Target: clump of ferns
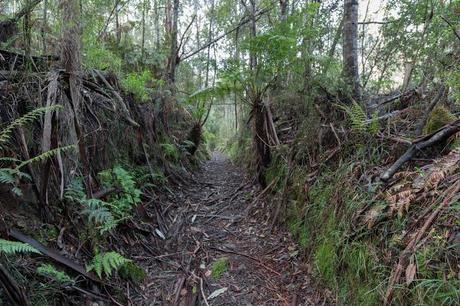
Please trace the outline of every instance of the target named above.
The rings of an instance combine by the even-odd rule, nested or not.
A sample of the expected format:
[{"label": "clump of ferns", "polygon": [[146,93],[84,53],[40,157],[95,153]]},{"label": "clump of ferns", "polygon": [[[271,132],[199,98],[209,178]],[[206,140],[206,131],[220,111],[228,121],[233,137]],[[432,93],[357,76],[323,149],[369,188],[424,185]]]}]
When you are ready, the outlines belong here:
[{"label": "clump of ferns", "polygon": [[345,111],[347,115],[352,129],[360,133],[374,135],[378,132],[380,128],[377,113],[373,113],[371,118],[368,117],[364,109],[360,104],[354,101],[349,105],[339,105],[340,108]]},{"label": "clump of ferns", "polygon": [[115,166],[114,168],[100,172],[99,174],[103,187],[108,188],[114,188],[120,192],[115,192],[108,196],[106,200],[96,199],[88,199],[85,194],[81,178],[77,178],[72,181],[67,188],[65,194],[65,198],[71,202],[83,205],[80,213],[85,216],[90,224],[90,231],[93,227],[102,235],[115,228],[122,222],[132,217],[133,210],[133,206],[141,202],[141,192],[136,186],[136,184],[131,174],[120,166]]},{"label": "clump of ferns", "polygon": [[[31,179],[30,175],[23,171],[24,168],[30,164],[42,161],[59,154],[67,150],[74,149],[74,145],[65,146],[57,148],[44,152],[41,154],[24,161],[11,157],[0,157],[0,184],[8,185],[13,193],[18,196],[22,196],[22,191],[18,186],[21,181]],[[54,106],[38,108],[13,121],[4,127],[0,129],[0,150],[3,152],[5,145],[8,145],[12,134],[15,129],[22,127],[34,121],[44,114],[62,108],[59,104]]]}]

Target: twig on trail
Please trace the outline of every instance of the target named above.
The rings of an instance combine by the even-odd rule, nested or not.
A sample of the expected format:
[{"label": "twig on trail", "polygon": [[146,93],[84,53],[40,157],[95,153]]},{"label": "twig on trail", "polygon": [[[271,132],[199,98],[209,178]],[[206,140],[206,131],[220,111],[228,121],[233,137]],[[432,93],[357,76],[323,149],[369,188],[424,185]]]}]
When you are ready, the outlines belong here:
[{"label": "twig on trail", "polygon": [[225,253],[233,254],[245,257],[250,259],[254,261],[259,265],[269,271],[281,277],[282,275],[278,272],[276,271],[272,268],[268,266],[263,263],[258,259],[249,255],[230,250],[226,250],[219,248],[213,247],[209,247],[212,249]]},{"label": "twig on trail", "polygon": [[124,305],[115,300],[110,294],[107,289],[107,288],[104,287],[105,292],[106,290],[107,295],[114,304],[118,306],[124,306]]},{"label": "twig on trail", "polygon": [[259,200],[276,184],[279,180],[279,177],[275,177],[277,178],[273,179],[271,183],[262,191],[259,194],[253,201],[252,204],[256,203]]},{"label": "twig on trail", "polygon": [[243,218],[244,217],[240,215],[232,216],[227,216],[212,214],[195,214],[196,217],[209,218],[214,218],[228,220],[236,221],[239,219]]},{"label": "twig on trail", "polygon": [[204,302],[206,306],[210,306],[206,297],[205,292],[204,294],[203,278],[199,277],[193,272],[192,273],[192,277],[194,277],[194,278],[199,280],[200,282],[200,291]]},{"label": "twig on trail", "polygon": [[175,296],[174,300],[173,305],[178,305],[180,296],[181,290],[185,282],[185,277],[180,277],[178,281],[177,282],[177,286],[175,292]]},{"label": "twig on trail", "polygon": [[67,288],[70,290],[75,290],[83,294],[96,299],[103,300],[109,302],[110,300],[109,298],[100,294],[92,292],[82,288],[73,285],[65,288]]}]

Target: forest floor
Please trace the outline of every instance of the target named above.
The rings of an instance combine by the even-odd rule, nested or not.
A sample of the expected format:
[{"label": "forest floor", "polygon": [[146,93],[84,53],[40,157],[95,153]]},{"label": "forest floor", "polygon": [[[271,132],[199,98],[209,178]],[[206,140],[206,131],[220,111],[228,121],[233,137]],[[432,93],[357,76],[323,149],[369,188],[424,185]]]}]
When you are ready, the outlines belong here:
[{"label": "forest floor", "polygon": [[[327,304],[324,298],[325,294],[316,289],[311,279],[311,267],[303,261],[296,244],[288,232],[281,230],[272,233],[268,222],[262,222],[260,218],[262,201],[258,201],[256,189],[250,181],[246,179],[244,171],[236,166],[226,157],[219,153],[214,153],[212,159],[206,162],[194,175],[192,182],[170,191],[167,197],[158,199],[145,206],[150,215],[162,216],[162,222],[169,223],[169,226],[159,226],[157,233],[160,237],[164,235],[166,239],[156,239],[152,245],[143,244],[144,248],[129,251],[133,257],[148,273],[147,279],[140,288],[131,292],[128,287],[128,297],[133,305],[317,305]],[[159,206],[162,213],[158,214]]]}]

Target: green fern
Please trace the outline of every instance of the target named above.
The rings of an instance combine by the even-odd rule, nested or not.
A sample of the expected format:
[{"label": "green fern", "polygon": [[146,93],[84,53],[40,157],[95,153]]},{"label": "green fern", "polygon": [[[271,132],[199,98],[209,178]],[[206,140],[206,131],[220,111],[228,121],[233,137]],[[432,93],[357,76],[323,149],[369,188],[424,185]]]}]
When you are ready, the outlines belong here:
[{"label": "green fern", "polygon": [[54,106],[38,108],[30,112],[8,124],[8,125],[0,131],[0,144],[7,142],[10,138],[13,130],[18,127],[23,126],[39,118],[43,114],[48,112],[57,110],[63,107],[60,105],[54,105]]},{"label": "green fern", "polygon": [[13,174],[14,170],[9,168],[1,168],[0,171],[0,183],[3,184],[11,184],[15,183],[15,179]]},{"label": "green fern", "polygon": [[97,225],[100,232],[102,234],[114,228],[118,225],[119,221],[115,219],[113,215],[107,207],[103,206],[108,204],[108,203],[95,199],[84,200],[83,204],[88,207],[81,212],[89,217],[87,219]]},{"label": "green fern", "polygon": [[36,269],[37,273],[41,275],[49,277],[58,282],[64,284],[72,284],[76,281],[64,272],[56,269],[53,265],[47,264],[43,264]]},{"label": "green fern", "polygon": [[372,118],[368,128],[368,132],[369,131],[371,135],[373,135],[377,134],[380,128],[380,126],[378,118],[378,114],[379,113],[375,112],[372,114]]},{"label": "green fern", "polygon": [[361,105],[354,101],[351,106],[340,106],[345,111],[349,118],[352,129],[356,131],[361,132],[369,133],[373,135],[377,133],[380,127],[378,120],[378,115],[375,111],[372,115],[371,120],[368,120],[367,116],[365,111]]},{"label": "green fern", "polygon": [[364,132],[366,131],[366,121],[367,117],[365,112],[363,108],[356,102],[355,101],[349,106],[344,106],[343,108],[347,114],[349,118],[352,128],[357,131]]},{"label": "green fern", "polygon": [[74,145],[69,145],[67,146],[61,147],[47,151],[43,153],[28,160],[21,162],[16,169],[18,169],[22,168],[27,165],[32,163],[45,160],[51,157],[68,150],[74,149],[77,147]]},{"label": "green fern", "polygon": [[170,143],[166,143],[168,142],[160,144],[160,145],[163,149],[166,156],[174,161],[176,161],[179,159],[180,155],[180,154],[176,146]]},{"label": "green fern", "polygon": [[87,272],[94,271],[101,278],[103,273],[107,276],[111,276],[113,271],[117,270],[127,263],[131,262],[131,260],[124,257],[120,254],[112,251],[112,252],[98,254],[93,258],[91,262],[87,267]]},{"label": "green fern", "polygon": [[19,242],[0,239],[0,253],[2,253],[8,255],[12,255],[20,253],[36,253],[40,254],[40,252],[33,247],[28,244]]},{"label": "green fern", "polygon": [[106,202],[99,199],[87,199],[83,186],[81,178],[73,180],[66,189],[65,198],[72,202],[78,203],[84,207],[80,213],[88,217],[88,221],[98,229],[101,235],[115,228],[121,221],[132,217],[134,205],[141,202],[141,191],[136,187],[136,183],[131,173],[116,165],[113,169],[104,170],[98,174],[104,187],[109,188],[114,187],[122,191],[109,196]]}]

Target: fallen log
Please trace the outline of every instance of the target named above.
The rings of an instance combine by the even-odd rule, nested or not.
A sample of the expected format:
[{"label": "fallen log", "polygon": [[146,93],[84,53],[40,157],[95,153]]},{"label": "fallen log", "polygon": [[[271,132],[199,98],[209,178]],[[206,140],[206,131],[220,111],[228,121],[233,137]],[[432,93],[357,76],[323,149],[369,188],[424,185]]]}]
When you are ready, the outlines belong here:
[{"label": "fallen log", "polygon": [[460,119],[446,125],[438,130],[430,134],[415,140],[405,153],[389,168],[384,172],[380,175],[380,179],[385,182],[389,180],[399,169],[403,164],[412,159],[416,152],[433,145],[448,138],[458,132],[460,132]]}]

